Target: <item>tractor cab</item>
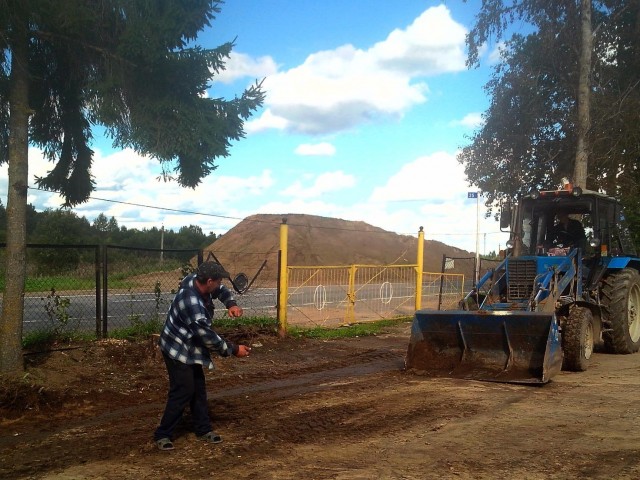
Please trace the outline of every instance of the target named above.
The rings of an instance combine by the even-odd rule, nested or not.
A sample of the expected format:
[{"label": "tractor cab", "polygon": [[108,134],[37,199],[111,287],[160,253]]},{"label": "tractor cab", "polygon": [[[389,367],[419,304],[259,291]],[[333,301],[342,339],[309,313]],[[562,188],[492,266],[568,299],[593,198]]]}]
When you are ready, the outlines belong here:
[{"label": "tractor cab", "polygon": [[564,190],[535,192],[524,197],[517,208],[503,215],[501,226],[509,225],[511,233],[508,245],[514,256],[559,256],[566,255],[574,248],[579,248],[583,258],[602,256],[636,255],[620,206],[614,198],[592,191],[583,191],[578,187]]}]

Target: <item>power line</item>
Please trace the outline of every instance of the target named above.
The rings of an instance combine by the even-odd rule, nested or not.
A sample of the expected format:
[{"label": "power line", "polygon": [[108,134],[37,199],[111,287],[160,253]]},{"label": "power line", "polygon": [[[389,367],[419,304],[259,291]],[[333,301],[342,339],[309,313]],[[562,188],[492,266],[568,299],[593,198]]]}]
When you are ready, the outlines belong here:
[{"label": "power line", "polygon": [[[278,225],[280,224],[267,220],[242,218],[209,213],[198,212],[144,204],[102,198],[98,197],[90,196],[87,199],[125,205],[183,214],[204,216],[232,220]],[[314,228],[329,230],[346,231],[368,233],[396,233],[399,235],[407,235],[411,236],[416,235],[416,232],[405,233],[401,232],[390,232],[382,229],[378,230],[369,230],[353,228],[318,226],[314,226]],[[445,236],[464,236],[475,235],[475,233],[442,233],[426,232],[430,236],[436,236],[440,237]],[[29,186],[28,189],[51,193],[60,193],[58,192],[42,188]],[[309,227],[309,225],[298,223],[286,223],[290,226]],[[488,235],[500,234],[504,232],[487,232]],[[281,217],[286,218],[287,214],[280,214]],[[279,214],[270,214],[274,216]]]},{"label": "power line", "polygon": [[[88,199],[126,205],[152,209],[186,214],[207,216],[226,219],[236,220],[240,221],[244,219],[241,218],[207,213],[176,209],[165,207],[156,206],[123,201],[114,200],[91,196],[89,196]],[[33,187],[29,186],[28,188],[32,190],[36,190],[51,193],[60,193],[58,192],[37,187]]]},{"label": "power line", "polygon": [[102,201],[119,204],[134,206],[159,210],[186,214],[207,216],[226,219],[237,220],[241,221],[243,218],[234,217],[208,213],[197,212],[185,210],[174,209],[166,207],[161,207],[130,202],[112,200],[96,197],[89,197],[90,199]]}]

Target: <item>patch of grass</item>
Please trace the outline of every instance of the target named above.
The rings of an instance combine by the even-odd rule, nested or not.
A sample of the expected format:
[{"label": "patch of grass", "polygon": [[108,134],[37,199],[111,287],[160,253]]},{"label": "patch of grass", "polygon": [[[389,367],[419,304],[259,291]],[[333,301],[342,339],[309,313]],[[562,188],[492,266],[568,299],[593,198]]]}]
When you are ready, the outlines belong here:
[{"label": "patch of grass", "polygon": [[95,280],[92,278],[83,278],[71,275],[67,276],[59,275],[56,276],[27,277],[25,281],[25,292],[34,292],[49,291],[53,288],[60,290],[83,290],[95,288]]},{"label": "patch of grass", "polygon": [[411,317],[402,317],[404,318],[382,320],[373,322],[351,324],[334,328],[316,327],[307,329],[298,327],[290,327],[287,331],[287,335],[298,338],[302,337],[309,338],[325,339],[346,338],[355,338],[355,337],[376,335],[384,332],[387,327],[394,327],[411,321]]},{"label": "patch of grass", "polygon": [[[83,267],[74,272],[51,275],[27,274],[25,281],[25,292],[37,292],[50,291],[53,287],[57,290],[88,290],[95,289],[95,273],[93,263],[88,266],[83,263]],[[150,262],[144,258],[132,257],[127,262],[109,261],[109,287],[114,288],[131,288],[137,285],[130,279],[139,275],[162,272],[171,272],[181,267],[184,263],[174,259],[166,259],[162,262]],[[4,275],[0,272],[0,290],[4,290],[5,284]],[[176,283],[180,280],[180,276],[176,274]]]},{"label": "patch of grass", "polygon": [[23,335],[22,344],[23,349],[28,350],[39,350],[66,343],[88,342],[96,339],[95,334],[87,332],[68,332],[64,333],[51,330],[36,330]]},{"label": "patch of grass", "polygon": [[[153,274],[164,272],[171,272],[181,267],[183,264],[176,260],[170,261],[165,261],[161,263],[153,262],[149,262],[148,259],[140,258],[142,259],[134,260],[124,263],[114,263],[110,265],[109,285],[127,288],[132,285],[131,278],[142,275]],[[176,284],[183,277],[176,275]]]},{"label": "patch of grass", "polygon": [[[312,328],[290,327],[287,331],[287,335],[296,338],[335,339],[340,338],[351,338],[376,335],[384,333],[386,329],[396,327],[412,321],[412,316],[393,319],[381,320],[373,322],[359,323],[332,328],[318,327]],[[226,317],[214,319],[213,330],[229,331],[246,329],[278,331],[278,319],[271,317],[249,317],[233,318]],[[108,336],[112,338],[127,339],[147,337],[161,332],[163,321],[153,320],[143,322],[137,319],[132,322],[132,326],[113,330]]]},{"label": "patch of grass", "polygon": [[147,321],[142,321],[136,318],[131,320],[131,326],[115,329],[109,332],[109,337],[117,339],[128,339],[145,338],[155,334],[160,334],[164,322],[158,319],[154,319]]},{"label": "patch of grass", "polygon": [[56,340],[55,336],[55,332],[49,330],[44,331],[36,331],[30,332],[25,335],[22,340],[22,345],[24,349],[30,349],[39,348],[45,346],[52,345]]},{"label": "patch of grass", "polygon": [[213,328],[230,329],[241,327],[254,327],[260,329],[277,329],[278,324],[276,318],[270,317],[250,317],[230,318],[226,316],[222,318],[213,320]]}]

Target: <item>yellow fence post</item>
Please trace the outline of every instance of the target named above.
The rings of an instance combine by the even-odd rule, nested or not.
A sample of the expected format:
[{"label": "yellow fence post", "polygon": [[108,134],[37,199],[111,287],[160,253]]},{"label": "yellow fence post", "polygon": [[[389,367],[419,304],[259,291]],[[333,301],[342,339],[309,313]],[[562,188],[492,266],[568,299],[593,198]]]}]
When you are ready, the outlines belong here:
[{"label": "yellow fence post", "polygon": [[280,254],[279,263],[278,306],[278,312],[277,312],[280,336],[285,336],[287,331],[287,315],[288,293],[288,230],[287,219],[283,217],[280,229]]},{"label": "yellow fence post", "polygon": [[422,290],[422,286],[424,258],[424,231],[422,226],[420,226],[418,236],[417,262],[416,271],[416,279],[415,302],[415,310],[421,310]]},{"label": "yellow fence post", "polygon": [[347,295],[348,299],[347,309],[346,314],[345,323],[348,324],[354,323],[355,319],[355,304],[356,300],[355,285],[355,280],[356,272],[357,268],[355,264],[352,264],[349,271],[349,283]]}]

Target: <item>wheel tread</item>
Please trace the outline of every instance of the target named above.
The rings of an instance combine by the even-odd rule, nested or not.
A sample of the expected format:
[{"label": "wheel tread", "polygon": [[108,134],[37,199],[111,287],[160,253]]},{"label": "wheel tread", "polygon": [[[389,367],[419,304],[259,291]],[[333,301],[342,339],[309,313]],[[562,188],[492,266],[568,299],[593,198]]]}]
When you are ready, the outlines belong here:
[{"label": "wheel tread", "polygon": [[[590,358],[585,357],[586,341],[591,341],[590,349],[593,351],[593,317],[591,311],[587,308],[573,305],[570,310],[564,322],[562,333],[563,363],[563,369],[565,370],[578,372],[587,370]],[[591,338],[587,339],[587,328],[591,325]]]},{"label": "wheel tread", "polygon": [[632,287],[636,283],[640,284],[640,275],[636,269],[626,268],[609,275],[602,280],[601,293],[603,312],[603,323],[607,329],[602,333],[606,349],[612,353],[623,354],[628,354],[636,352],[640,349],[640,341],[634,343],[630,336],[627,320],[628,310],[628,297]]}]

